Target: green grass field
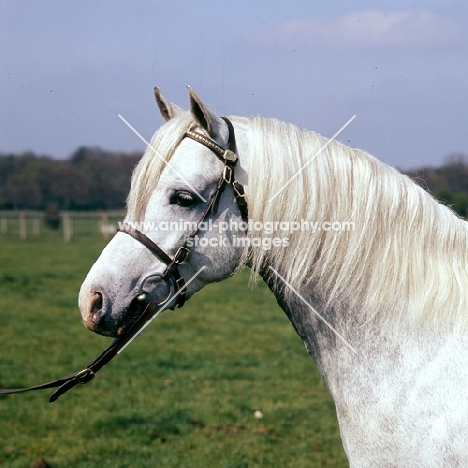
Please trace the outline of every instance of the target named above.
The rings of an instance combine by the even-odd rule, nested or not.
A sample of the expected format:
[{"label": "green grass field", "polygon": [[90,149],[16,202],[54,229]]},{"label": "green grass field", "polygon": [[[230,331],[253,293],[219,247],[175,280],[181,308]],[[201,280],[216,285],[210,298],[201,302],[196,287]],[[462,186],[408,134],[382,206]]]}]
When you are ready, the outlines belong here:
[{"label": "green grass field", "polygon": [[[209,286],[189,301],[183,309],[165,312],[130,346],[99,373],[91,384],[76,387],[53,404],[48,403],[49,390],[0,397],[0,466],[26,468],[43,456],[53,468],[194,467],[246,468],[261,467],[348,467],[341,443],[333,403],[312,361],[270,292],[263,285],[248,289],[248,275],[246,271],[227,281]],[[72,242],[64,243],[61,233],[42,229],[41,235],[21,242],[13,224],[8,234],[0,237],[0,387],[28,386],[57,378],[82,368],[110,344],[110,340],[91,333],[82,325],[77,305],[77,294],[82,281],[105,244],[97,232],[96,223],[83,220],[75,223]],[[255,410],[263,412],[263,419],[254,418]]]}]

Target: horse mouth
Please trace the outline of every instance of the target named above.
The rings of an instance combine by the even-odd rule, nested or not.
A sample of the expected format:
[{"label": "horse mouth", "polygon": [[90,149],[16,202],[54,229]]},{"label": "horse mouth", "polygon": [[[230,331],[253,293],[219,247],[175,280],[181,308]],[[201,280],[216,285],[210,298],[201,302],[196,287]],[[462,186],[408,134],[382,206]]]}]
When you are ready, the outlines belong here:
[{"label": "horse mouth", "polygon": [[116,338],[121,337],[129,331],[142,315],[147,307],[147,303],[133,299],[127,308],[120,313],[118,318],[113,317],[110,313],[105,311],[102,307],[102,297],[100,293],[95,293],[94,304],[84,322],[86,327],[93,332],[102,335]]},{"label": "horse mouth", "polygon": [[148,306],[148,304],[140,301],[138,299],[134,299],[131,303],[127,310],[124,314],[124,322],[116,330],[115,337],[121,337],[127,333],[135,324],[144,313]]}]

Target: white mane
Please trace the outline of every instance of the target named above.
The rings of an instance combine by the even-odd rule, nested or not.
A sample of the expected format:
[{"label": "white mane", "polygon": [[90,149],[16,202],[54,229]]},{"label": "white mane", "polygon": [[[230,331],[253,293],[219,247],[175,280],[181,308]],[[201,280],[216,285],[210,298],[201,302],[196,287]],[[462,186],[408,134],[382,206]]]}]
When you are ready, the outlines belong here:
[{"label": "white mane", "polygon": [[[355,230],[347,232],[320,231],[316,233],[301,231],[289,235],[289,246],[268,251],[257,249],[249,254],[253,270],[260,271],[265,264],[286,273],[286,280],[298,291],[304,291],[307,286],[312,286],[320,301],[331,307],[349,307],[369,320],[384,310],[387,314],[383,321],[390,326],[395,322],[415,325],[422,320],[450,326],[463,314],[463,326],[468,325],[468,223],[460,219],[448,208],[439,204],[409,178],[362,151],[350,148],[334,141],[318,154],[328,140],[312,132],[302,130],[276,120],[254,118],[249,120],[251,157],[248,194],[249,215],[253,220],[326,221],[354,222]],[[273,200],[268,202],[308,161],[307,168]],[[287,289],[285,293],[294,294]]]},{"label": "white mane", "polygon": [[[285,278],[298,292],[312,288],[318,300],[330,307],[347,306],[368,321],[386,311],[386,323],[403,322],[414,325],[422,320],[452,326],[457,318],[462,317],[464,326],[468,325],[468,223],[456,217],[451,210],[441,205],[407,177],[360,150],[352,149],[334,141],[317,154],[327,140],[318,135],[272,119],[231,117],[234,124],[241,122],[249,127],[250,167],[248,177],[247,195],[250,219],[264,223],[268,221],[354,222],[355,230],[346,232],[320,231],[313,233],[306,231],[272,233],[270,237],[288,237],[289,247],[266,250],[261,247],[246,249],[244,259],[256,273],[269,266],[286,273]],[[149,147],[134,173],[128,203],[127,219],[140,219],[164,165]],[[188,129],[194,125],[189,113],[184,113],[166,124],[152,139],[151,146],[168,160]],[[272,201],[268,201],[308,162],[307,167]],[[260,234],[251,231],[248,235],[252,238]],[[284,294],[295,294],[287,289]]]}]

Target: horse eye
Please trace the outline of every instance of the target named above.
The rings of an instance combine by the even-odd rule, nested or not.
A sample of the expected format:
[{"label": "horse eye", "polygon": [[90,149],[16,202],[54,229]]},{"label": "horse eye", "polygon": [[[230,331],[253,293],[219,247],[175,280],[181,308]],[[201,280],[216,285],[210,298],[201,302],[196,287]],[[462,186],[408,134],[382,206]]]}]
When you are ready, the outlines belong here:
[{"label": "horse eye", "polygon": [[171,205],[172,204],[178,205],[184,207],[188,207],[192,205],[197,201],[197,197],[196,197],[192,194],[190,192],[184,191],[177,191],[171,195],[170,200],[169,200]]}]

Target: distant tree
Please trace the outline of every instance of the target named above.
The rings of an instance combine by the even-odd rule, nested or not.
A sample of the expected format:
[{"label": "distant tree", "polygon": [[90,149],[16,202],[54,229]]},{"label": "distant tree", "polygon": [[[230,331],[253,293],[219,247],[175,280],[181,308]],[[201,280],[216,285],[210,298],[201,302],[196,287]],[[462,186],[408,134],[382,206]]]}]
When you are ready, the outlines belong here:
[{"label": "distant tree", "polygon": [[50,175],[49,200],[53,201],[59,208],[67,210],[87,205],[89,203],[88,192],[88,184],[80,170],[67,161],[59,163],[55,165]]},{"label": "distant tree", "polygon": [[465,218],[468,218],[468,194],[463,192],[459,192],[455,197],[454,203],[455,211],[461,216]]},{"label": "distant tree", "polygon": [[462,154],[455,154],[445,158],[445,163],[436,171],[445,179],[445,185],[451,189],[454,193],[463,192],[468,192],[468,158]]},{"label": "distant tree", "polygon": [[130,178],[134,167],[142,156],[138,154],[112,153],[93,147],[82,147],[77,149],[71,158],[71,163],[78,168],[86,179],[88,184],[90,207],[95,209],[118,208],[123,208],[125,205],[126,197],[130,189]]},{"label": "distant tree", "polygon": [[15,209],[38,208],[42,206],[43,202],[42,193],[36,180],[30,178],[25,172],[11,175],[2,191],[2,197],[7,200],[8,205]]},{"label": "distant tree", "polygon": [[435,193],[436,198],[441,202],[447,205],[448,206],[452,205],[454,201],[454,194],[451,190],[446,187],[444,187],[440,189]]},{"label": "distant tree", "polygon": [[468,217],[468,159],[465,155],[459,154],[454,154],[446,158],[444,163],[440,168],[425,167],[415,170],[406,173],[425,189],[431,193],[441,202],[451,207],[459,215],[466,218]]},{"label": "distant tree", "polygon": [[47,193],[49,183],[48,176],[53,166],[54,162],[51,158],[43,157],[38,157],[29,152],[18,156],[10,155],[0,157],[0,206],[8,208],[40,208],[43,206]]},{"label": "distant tree", "polygon": [[442,188],[436,192],[436,198],[442,203],[448,206],[460,216],[466,218],[468,214],[468,194],[463,192],[453,193],[450,189],[446,188]]}]

